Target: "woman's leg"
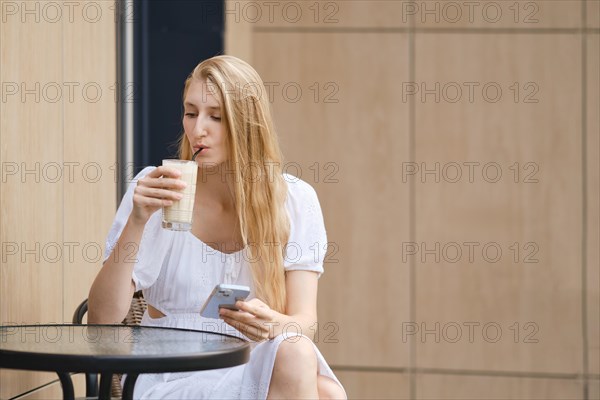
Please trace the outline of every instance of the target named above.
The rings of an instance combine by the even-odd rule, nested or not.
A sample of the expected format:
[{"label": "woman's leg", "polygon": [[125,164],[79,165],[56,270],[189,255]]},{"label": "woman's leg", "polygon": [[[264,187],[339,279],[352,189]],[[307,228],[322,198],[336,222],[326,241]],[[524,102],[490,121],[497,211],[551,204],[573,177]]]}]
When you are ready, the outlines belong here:
[{"label": "woman's leg", "polygon": [[343,389],[339,386],[337,382],[330,378],[320,374],[317,378],[317,385],[319,397],[320,400],[346,400],[347,398]]},{"label": "woman's leg", "polygon": [[317,389],[317,358],[312,343],[309,339],[299,336],[294,336],[282,341],[278,348],[276,356],[267,399],[279,399],[283,398],[304,399],[318,399],[319,395]]}]

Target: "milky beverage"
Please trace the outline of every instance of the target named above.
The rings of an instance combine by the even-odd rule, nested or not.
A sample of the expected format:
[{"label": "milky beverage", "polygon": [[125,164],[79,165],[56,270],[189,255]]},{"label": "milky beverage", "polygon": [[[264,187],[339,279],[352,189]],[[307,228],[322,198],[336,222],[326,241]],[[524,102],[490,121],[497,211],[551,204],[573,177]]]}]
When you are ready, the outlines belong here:
[{"label": "milky beverage", "polygon": [[177,160],[163,160],[163,166],[167,166],[181,171],[180,179],[187,183],[187,187],[179,191],[184,197],[178,201],[173,201],[173,205],[163,207],[163,216],[162,227],[168,229],[178,231],[191,231],[193,210],[195,196],[198,165],[195,161]]}]

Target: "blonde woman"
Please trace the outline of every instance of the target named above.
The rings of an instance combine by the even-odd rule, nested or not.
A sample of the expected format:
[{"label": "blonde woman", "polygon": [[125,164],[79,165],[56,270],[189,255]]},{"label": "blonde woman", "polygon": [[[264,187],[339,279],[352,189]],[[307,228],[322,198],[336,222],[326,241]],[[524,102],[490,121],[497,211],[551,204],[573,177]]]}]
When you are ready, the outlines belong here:
[{"label": "blonde woman", "polygon": [[[119,323],[127,313],[133,292],[141,289],[149,306],[141,324],[203,330],[218,323],[223,333],[233,333],[253,341],[250,362],[237,367],[189,373],[141,375],[136,382],[134,398],[205,398],[234,399],[287,398],[304,399],[347,398],[344,389],[313,342],[311,336],[316,321],[317,283],[323,268],[324,251],[315,253],[315,245],[322,250],[327,242],[321,209],[315,192],[309,184],[282,172],[282,158],[271,118],[267,93],[262,81],[254,69],[242,60],[229,56],[217,56],[199,64],[185,82],[183,97],[183,133],[180,143],[180,159],[189,159],[199,149],[204,148],[196,157],[198,175],[191,232],[174,232],[161,228],[161,207],[180,199],[177,190],[185,187],[177,171],[163,166],[146,168],[137,175],[122,201],[107,239],[104,265],[93,284],[89,296],[89,323]],[[199,311],[215,285],[222,283],[246,285],[252,289],[246,301],[238,302],[239,311],[221,309],[219,320],[201,317]],[[299,329],[299,336],[285,336],[281,333],[292,324]],[[110,257],[115,251],[135,257],[135,264],[121,257]]]}]

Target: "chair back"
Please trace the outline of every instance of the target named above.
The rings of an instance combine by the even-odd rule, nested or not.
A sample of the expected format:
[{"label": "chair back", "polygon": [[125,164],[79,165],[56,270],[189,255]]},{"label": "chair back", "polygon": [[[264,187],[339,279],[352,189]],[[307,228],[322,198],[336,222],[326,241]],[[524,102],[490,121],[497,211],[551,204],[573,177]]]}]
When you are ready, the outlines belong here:
[{"label": "chair back", "polygon": [[[123,319],[122,324],[127,325],[140,325],[144,313],[147,308],[147,304],[141,291],[139,291],[134,293],[129,310],[125,318]],[[98,394],[97,387],[97,374],[86,374],[86,397],[93,397]],[[111,389],[111,397],[122,398],[121,374],[112,374]],[[73,324],[82,324],[83,318],[88,310],[88,301],[86,298],[77,308],[73,315]]]}]

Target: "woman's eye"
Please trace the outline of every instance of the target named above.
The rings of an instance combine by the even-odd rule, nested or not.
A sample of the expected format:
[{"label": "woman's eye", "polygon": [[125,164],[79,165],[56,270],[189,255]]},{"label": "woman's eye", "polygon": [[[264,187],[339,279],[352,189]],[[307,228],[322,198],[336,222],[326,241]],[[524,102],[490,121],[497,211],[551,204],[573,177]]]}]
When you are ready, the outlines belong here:
[{"label": "woman's eye", "polygon": [[217,121],[220,121],[222,119],[220,117],[212,116],[213,119]]},{"label": "woman's eye", "polygon": [[195,114],[193,113],[185,113],[185,116],[188,117],[195,117]]}]

